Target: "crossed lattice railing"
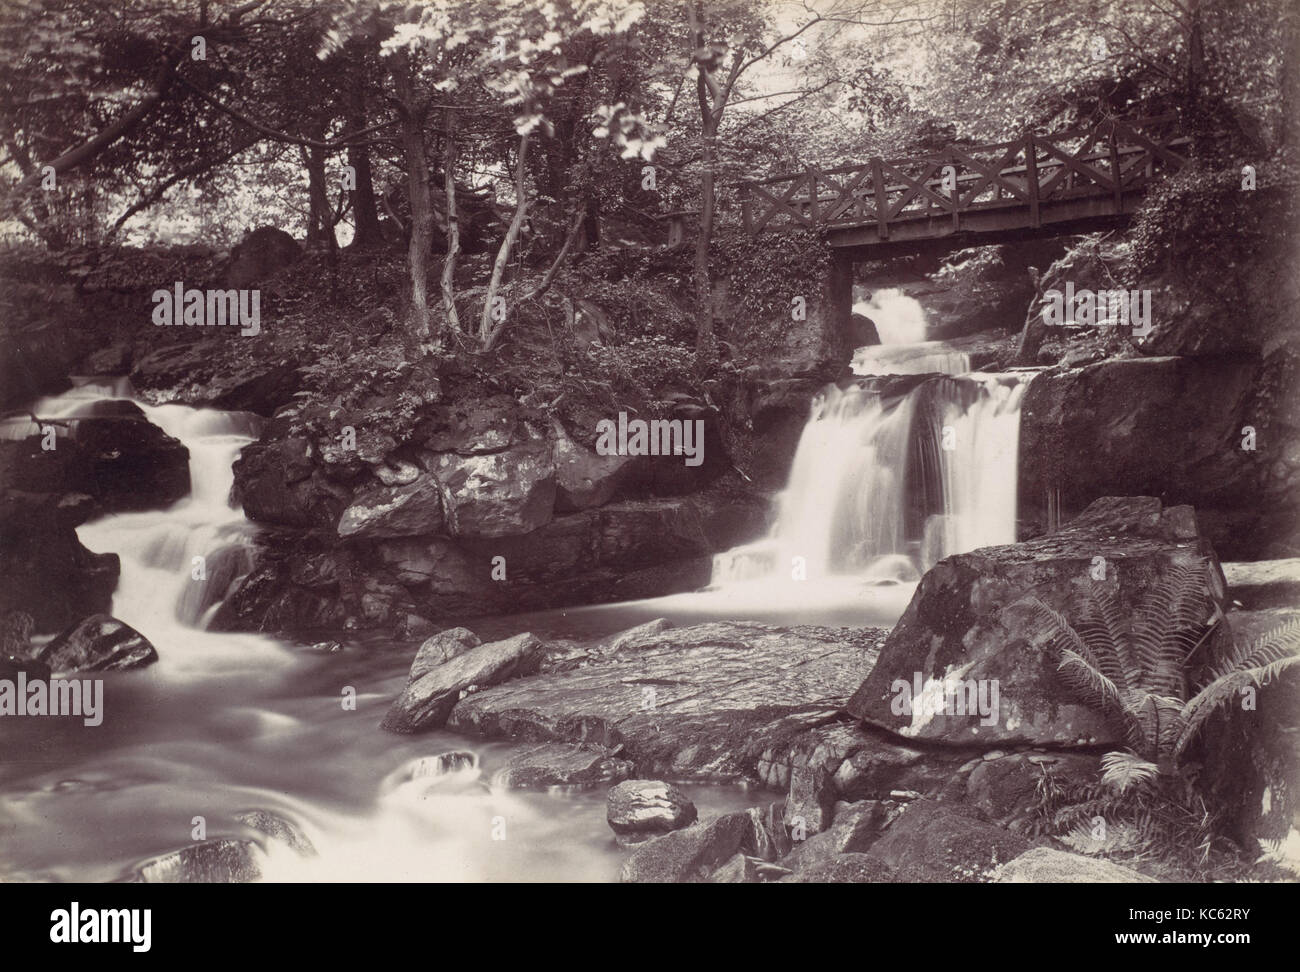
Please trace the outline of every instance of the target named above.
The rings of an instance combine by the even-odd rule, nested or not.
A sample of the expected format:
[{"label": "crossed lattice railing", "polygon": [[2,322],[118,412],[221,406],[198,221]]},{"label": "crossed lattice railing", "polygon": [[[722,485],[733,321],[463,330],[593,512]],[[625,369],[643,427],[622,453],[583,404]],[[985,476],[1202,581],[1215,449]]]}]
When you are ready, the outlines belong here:
[{"label": "crossed lattice railing", "polygon": [[952,146],[933,157],[887,161],[882,159],[830,169],[810,168],[804,172],[739,183],[745,229],[754,235],[776,225],[829,229],[876,226],[880,240],[889,240],[891,226],[914,221],[950,217],[953,231],[960,229],[963,215],[982,211],[1024,208],[1027,226],[1040,226],[1043,208],[1059,202],[1088,198],[1113,198],[1115,212],[1121,212],[1124,195],[1140,192],[1157,176],[1184,166],[1188,138],[1178,135],[1175,114],[1143,119],[1107,120],[1091,128],[1066,131],[1045,136],[1029,134],[1014,141],[972,147]]}]

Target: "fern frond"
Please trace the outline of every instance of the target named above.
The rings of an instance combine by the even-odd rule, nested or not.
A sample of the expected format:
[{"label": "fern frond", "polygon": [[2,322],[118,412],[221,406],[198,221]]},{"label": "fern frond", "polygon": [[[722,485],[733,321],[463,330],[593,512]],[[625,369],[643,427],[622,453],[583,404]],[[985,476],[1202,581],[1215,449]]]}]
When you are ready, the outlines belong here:
[{"label": "fern frond", "polygon": [[1198,559],[1190,564],[1172,564],[1167,570],[1161,583],[1147,594],[1138,610],[1133,629],[1134,651],[1142,673],[1141,684],[1146,691],[1164,697],[1186,699],[1185,662],[1204,631],[1206,619],[1206,560]]},{"label": "fern frond", "polygon": [[1058,669],[1067,685],[1077,694],[1084,703],[1105,713],[1117,715],[1124,711],[1123,695],[1115,684],[1085,658],[1070,649],[1061,649]]},{"label": "fern frond", "polygon": [[1136,729],[1129,742],[1135,750],[1145,757],[1159,760],[1162,755],[1172,752],[1185,724],[1184,705],[1181,699],[1147,692],[1131,693],[1126,700],[1126,712]]},{"label": "fern frond", "polygon": [[1300,616],[1269,631],[1250,642],[1237,642],[1229,654],[1212,668],[1210,678],[1211,682],[1237,671],[1242,671],[1264,666],[1285,658],[1300,649]]},{"label": "fern frond", "polygon": [[1129,690],[1130,674],[1136,671],[1128,647],[1128,636],[1118,600],[1110,591],[1098,594],[1086,593],[1082,602],[1079,621],[1074,626],[1092,652],[1100,671],[1123,693]]},{"label": "fern frond", "polygon": [[1174,755],[1180,757],[1212,713],[1226,705],[1245,687],[1262,687],[1291,667],[1300,663],[1300,621],[1293,621],[1271,630],[1245,646],[1243,651],[1233,653],[1220,667],[1223,673],[1198,692],[1184,709],[1185,724],[1175,744]]},{"label": "fern frond", "polygon": [[1117,751],[1103,755],[1101,762],[1103,771],[1101,779],[1102,783],[1118,793],[1124,793],[1133,787],[1153,784],[1159,772],[1156,764],[1144,759],[1132,752]]}]

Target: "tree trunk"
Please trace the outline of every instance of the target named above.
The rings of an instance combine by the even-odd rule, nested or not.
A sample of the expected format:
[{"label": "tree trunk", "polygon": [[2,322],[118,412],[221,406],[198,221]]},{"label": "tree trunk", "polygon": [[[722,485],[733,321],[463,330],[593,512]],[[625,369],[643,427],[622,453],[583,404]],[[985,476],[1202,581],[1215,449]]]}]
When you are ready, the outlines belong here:
[{"label": "tree trunk", "polygon": [[701,185],[701,208],[694,263],[694,281],[696,293],[697,340],[696,347],[697,353],[704,358],[711,358],[715,350],[715,338],[713,330],[712,295],[709,274],[709,265],[715,198],[713,165],[715,158],[715,126],[711,117],[706,117],[704,122]]},{"label": "tree trunk", "polygon": [[434,222],[429,183],[429,175],[424,143],[423,114],[417,102],[406,57],[400,54],[396,58],[394,77],[398,101],[398,112],[407,173],[411,220],[408,253],[408,265],[411,285],[408,327],[417,345],[427,344],[431,336],[427,289],[428,264]]},{"label": "tree trunk", "polygon": [[[374,194],[369,145],[355,145],[348,148],[348,162],[355,172],[355,188],[350,192],[355,230],[352,246],[366,246],[382,243],[382,236]],[[349,130],[360,131],[366,127],[366,119],[363,94],[359,91],[354,95],[353,110],[349,117]]]},{"label": "tree trunk", "polygon": [[514,214],[506,235],[498,251],[485,298],[479,326],[480,344],[485,351],[491,349],[505,326],[504,319],[494,327],[491,319],[492,307],[512,248],[519,235],[527,208],[527,200],[525,191],[526,163],[529,135],[523,135],[520,140],[516,170],[516,186],[517,200]]},{"label": "tree trunk", "polygon": [[454,129],[454,112],[449,108],[444,110],[445,145],[443,162],[447,220],[447,246],[442,268],[441,289],[446,328],[454,334],[459,332],[461,328],[455,303],[454,274],[459,245],[459,231],[457,211],[454,170],[457,151]]},{"label": "tree trunk", "polygon": [[328,244],[334,233],[332,216],[326,188],[325,153],[323,149],[313,147],[302,151],[308,172],[309,182],[309,198],[308,241]]}]

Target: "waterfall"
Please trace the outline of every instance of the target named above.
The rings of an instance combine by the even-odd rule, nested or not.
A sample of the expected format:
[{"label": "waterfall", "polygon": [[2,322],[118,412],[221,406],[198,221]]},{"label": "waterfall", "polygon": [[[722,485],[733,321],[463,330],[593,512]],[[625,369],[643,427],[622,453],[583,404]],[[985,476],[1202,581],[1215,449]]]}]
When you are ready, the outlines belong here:
[{"label": "waterfall", "polygon": [[[205,664],[254,664],[278,653],[266,639],[250,635],[209,635],[205,629],[234,584],[251,570],[254,527],[230,501],[234,461],[243,447],[258,436],[262,419],[252,413],[223,411],[170,404],[155,406],[138,399],[128,380],[123,378],[74,379],[75,387],[60,395],[43,398],[31,409],[38,417],[65,420],[103,413],[104,402],[130,400],[140,407],[148,420],[188,448],[191,493],[165,510],[111,514],[81,525],[76,532],[84,545],[93,551],[118,553],[121,565],[119,581],[113,597],[112,614],[148,637],[159,649],[161,664],[172,670],[201,670]],[[8,434],[36,434],[30,422]]]},{"label": "waterfall", "polygon": [[1021,374],[930,377],[900,396],[856,385],[827,387],[816,397],[794,457],[787,488],[777,497],[775,522],[765,539],[715,556],[711,587],[746,581],[786,580],[804,573],[809,579],[850,576],[877,582],[909,582],[943,556],[1015,540],[1019,409],[1028,380]]}]

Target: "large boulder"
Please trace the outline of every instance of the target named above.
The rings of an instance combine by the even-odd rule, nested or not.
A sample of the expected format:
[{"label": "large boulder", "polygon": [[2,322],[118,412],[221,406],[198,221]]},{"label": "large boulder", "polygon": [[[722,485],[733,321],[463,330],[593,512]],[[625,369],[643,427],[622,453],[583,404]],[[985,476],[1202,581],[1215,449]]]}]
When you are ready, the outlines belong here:
[{"label": "large boulder", "polygon": [[250,232],[231,252],[229,265],[226,274],[226,285],[231,288],[245,289],[264,280],[279,270],[296,262],[301,255],[301,246],[287,233],[274,227],[264,226]]},{"label": "large boulder", "polygon": [[928,800],[918,800],[907,805],[865,853],[894,869],[902,880],[943,883],[978,883],[996,880],[999,866],[1018,857],[1032,847],[1028,840],[981,819],[978,814],[966,808],[948,806]]},{"label": "large boulder", "polygon": [[60,634],[35,656],[57,673],[128,670],[147,666],[159,660],[156,649],[142,634],[124,623],[106,614],[98,614],[87,617]]},{"label": "large boulder", "polygon": [[440,533],[444,524],[440,487],[435,478],[424,473],[408,484],[391,486],[377,485],[358,493],[341,515],[337,529],[339,536],[360,539],[395,538]]},{"label": "large boulder", "polygon": [[571,512],[601,506],[610,501],[628,476],[633,459],[624,455],[601,456],[574,441],[557,421],[553,457],[556,474],[556,508],[558,512]]},{"label": "large boulder", "polygon": [[55,433],[52,440],[44,429],[33,424],[26,439],[0,440],[0,486],[29,492],[84,493],[96,499],[102,512],[134,511],[164,508],[190,492],[189,455],[186,446],[148,421],[137,404],[122,401],[93,406],[101,413],[63,419],[46,426]]},{"label": "large boulder", "polygon": [[305,437],[268,438],[246,445],[233,465],[235,497],[251,520],[289,527],[334,527],[351,498],[351,490],[329,479],[313,462],[312,447],[306,438]]},{"label": "large boulder", "polygon": [[120,565],[117,553],[94,554],[80,543],[75,528],[93,512],[95,502],[83,494],[54,495],[30,493],[0,489],[0,578],[0,613],[18,609],[33,616],[36,632],[56,632],[86,615],[111,611],[112,597],[118,581]]},{"label": "large boulder", "polygon": [[1293,402],[1296,367],[1283,349],[1264,361],[1249,355],[1112,359],[1080,368],[1041,374],[1033,379],[1021,403],[1019,485],[1023,515],[1043,519],[1049,506],[1057,505],[1068,515],[1102,496],[1143,495],[1160,497],[1165,504],[1193,504],[1205,535],[1226,560],[1250,560],[1300,554],[1297,508],[1300,482],[1300,411]]},{"label": "large boulder", "polygon": [[140,865],[137,869],[133,880],[142,883],[247,883],[256,881],[262,876],[261,853],[255,841],[223,838],[203,841],[157,857]]},{"label": "large boulder", "polygon": [[1046,847],[1036,847],[1002,865],[996,876],[996,883],[1158,883],[1155,879],[1113,862]]},{"label": "large boulder", "polygon": [[383,721],[382,728],[395,732],[406,733],[441,727],[458,701],[471,691],[492,686],[512,678],[528,674],[536,670],[544,653],[544,644],[529,632],[508,639],[478,646],[426,671],[417,678],[410,681]]},{"label": "large boulder", "polygon": [[1123,742],[1121,727],[1109,724],[1096,709],[1080,702],[1058,677],[1058,659],[1049,646],[1054,633],[1031,603],[1035,597],[1071,618],[1079,594],[1104,590],[1117,597],[1123,614],[1130,617],[1145,595],[1160,583],[1171,566],[1208,561],[1212,595],[1222,603],[1224,580],[1211,546],[1198,534],[1194,512],[1188,507],[1163,508],[1155,497],[1106,498],[1098,500],[1062,530],[1027,542],[987,548],[946,558],[925,574],[902,618],[889,635],[877,664],[850,701],[847,711],[864,721],[915,739],[990,747],[1007,743],[1070,746],[1118,745]]},{"label": "large boulder", "polygon": [[441,453],[431,460],[431,467],[440,484],[448,532],[454,537],[489,538],[530,533],[551,520],[555,502],[555,474],[550,440],[535,439],[498,453],[464,456],[454,453]]}]

